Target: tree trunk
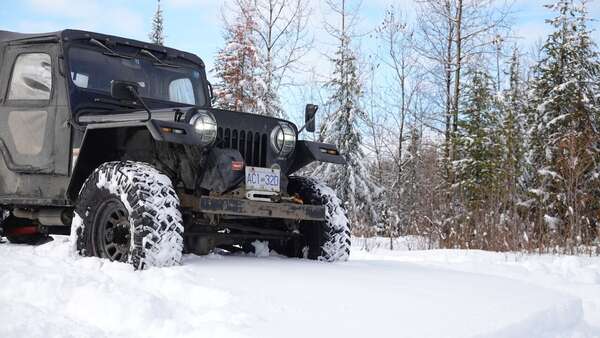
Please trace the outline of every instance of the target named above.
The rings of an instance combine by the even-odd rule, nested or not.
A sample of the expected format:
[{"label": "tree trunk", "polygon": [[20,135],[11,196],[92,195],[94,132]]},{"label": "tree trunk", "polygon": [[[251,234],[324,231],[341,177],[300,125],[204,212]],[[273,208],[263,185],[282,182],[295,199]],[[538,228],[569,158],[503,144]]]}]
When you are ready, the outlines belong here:
[{"label": "tree trunk", "polygon": [[448,26],[446,50],[446,59],[444,60],[445,82],[445,93],[446,97],[445,108],[445,142],[444,149],[445,154],[446,178],[451,178],[451,145],[452,141],[451,132],[452,100],[452,52],[454,29],[454,23],[451,17],[451,4],[449,0],[446,0],[446,9],[448,16],[447,18]]},{"label": "tree trunk", "polygon": [[456,148],[454,143],[458,128],[458,120],[460,96],[461,84],[461,74],[462,52],[462,24],[463,4],[463,0],[457,0],[456,27],[456,39],[455,41],[456,47],[455,66],[454,91],[453,116],[452,125],[452,160],[454,160],[456,156]]}]

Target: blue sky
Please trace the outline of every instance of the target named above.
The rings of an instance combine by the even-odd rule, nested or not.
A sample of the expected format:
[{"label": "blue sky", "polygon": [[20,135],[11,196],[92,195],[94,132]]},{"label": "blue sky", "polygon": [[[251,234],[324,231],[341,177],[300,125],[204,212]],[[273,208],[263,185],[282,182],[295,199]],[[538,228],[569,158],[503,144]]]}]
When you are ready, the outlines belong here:
[{"label": "blue sky", "polygon": [[[57,30],[65,28],[75,28],[91,30],[145,40],[151,25],[150,21],[156,5],[156,0],[22,0],[18,1],[0,0],[0,29],[24,32],[40,32]],[[167,45],[197,53],[210,65],[215,54],[222,43],[221,10],[224,5],[224,0],[161,0],[165,14]],[[516,0],[513,8],[515,12],[515,34],[521,37],[519,44],[528,44],[544,36],[548,29],[543,21],[549,13],[541,6],[549,0]],[[411,0],[362,0],[360,31],[367,31],[379,23],[387,6],[392,3],[407,13],[413,12],[414,5]],[[319,41],[318,25],[325,19],[323,4],[317,0],[311,0],[314,10],[314,20],[317,42],[326,45],[326,41]],[[590,3],[590,17],[600,19],[600,0]],[[596,31],[595,38],[600,35]]]},{"label": "blue sky", "polygon": [[[24,32],[44,32],[70,28],[90,30],[143,40],[147,40],[147,36],[151,26],[151,19],[156,7],[156,0],[129,0],[125,1],[109,0],[0,0],[0,29]],[[161,0],[161,4],[164,9],[167,45],[198,54],[211,69],[215,54],[222,44],[222,26],[221,13],[225,4],[225,0]],[[549,29],[543,20],[552,15],[542,5],[551,0],[514,0],[513,8],[514,16],[513,35],[519,38],[515,40],[525,51],[537,40],[544,37]],[[312,24],[315,37],[315,51],[309,55],[305,63],[308,68],[315,67],[325,73],[329,68],[329,62],[324,55],[333,48],[320,27],[325,20],[330,21],[324,3],[319,0],[306,0],[311,2],[313,9]],[[381,22],[385,10],[391,3],[403,10],[409,18],[414,16],[414,0],[362,0],[358,32],[366,33],[371,30]],[[286,101],[285,105],[301,107],[306,97],[290,94],[284,94]],[[360,42],[361,50],[367,54],[371,53],[375,45],[374,40],[366,34]],[[589,3],[590,18],[600,18],[600,0]],[[600,33],[594,32],[595,41],[600,41]],[[593,22],[593,28],[600,28],[599,22]],[[352,4],[360,0],[350,0]]]}]

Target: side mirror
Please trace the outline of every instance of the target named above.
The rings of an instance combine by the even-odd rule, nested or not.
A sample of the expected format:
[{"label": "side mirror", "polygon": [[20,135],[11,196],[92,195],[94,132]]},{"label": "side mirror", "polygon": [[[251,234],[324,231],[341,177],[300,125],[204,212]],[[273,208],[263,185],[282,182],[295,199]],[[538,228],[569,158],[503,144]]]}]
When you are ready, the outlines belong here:
[{"label": "side mirror", "polygon": [[138,83],[134,82],[125,81],[117,80],[113,80],[111,83],[111,96],[116,99],[133,101],[137,100],[140,86]]},{"label": "side mirror", "polygon": [[215,104],[216,102],[216,98],[214,94],[213,86],[209,81],[208,83],[208,87],[209,91],[210,101],[211,104]]},{"label": "side mirror", "polygon": [[316,113],[318,110],[318,105],[311,104],[307,104],[306,106],[305,113],[305,127],[306,131],[311,132],[315,132],[315,128]]}]

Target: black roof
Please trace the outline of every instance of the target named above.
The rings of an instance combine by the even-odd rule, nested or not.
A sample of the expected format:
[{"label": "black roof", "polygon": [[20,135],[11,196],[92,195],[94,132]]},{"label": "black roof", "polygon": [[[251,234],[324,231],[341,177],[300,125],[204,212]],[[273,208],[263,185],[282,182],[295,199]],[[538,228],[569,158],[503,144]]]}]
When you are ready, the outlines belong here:
[{"label": "black roof", "polygon": [[61,32],[41,33],[35,33],[31,34],[27,33],[21,33],[8,31],[0,30],[0,42],[3,42],[19,40],[25,40],[38,38],[42,38],[46,37],[51,38],[51,37],[60,38]]},{"label": "black roof", "polygon": [[194,54],[158,45],[151,43],[115,36],[86,31],[66,29],[61,31],[45,33],[22,33],[0,30],[0,45],[8,42],[25,43],[39,41],[56,41],[61,40],[64,42],[75,40],[81,40],[93,38],[105,43],[113,43],[147,49],[153,51],[161,52],[173,56],[178,56],[193,62],[204,67],[203,61],[199,57]]}]

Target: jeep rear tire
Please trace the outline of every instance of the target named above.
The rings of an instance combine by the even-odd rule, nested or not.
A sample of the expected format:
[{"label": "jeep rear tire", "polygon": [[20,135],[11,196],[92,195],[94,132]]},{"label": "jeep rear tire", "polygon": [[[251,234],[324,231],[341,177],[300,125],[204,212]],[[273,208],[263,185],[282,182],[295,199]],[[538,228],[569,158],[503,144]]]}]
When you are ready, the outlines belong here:
[{"label": "jeep rear tire", "polygon": [[302,257],[310,259],[331,262],[348,260],[350,252],[351,243],[349,225],[341,202],[333,190],[315,179],[302,177],[289,177],[288,192],[292,194],[298,194],[305,204],[325,206],[326,220],[322,221],[304,221],[300,223],[300,237],[286,241],[282,247],[273,247],[278,253],[293,257]]},{"label": "jeep rear tire", "polygon": [[144,163],[127,161],[104,163],[91,174],[81,189],[76,208],[76,215],[80,220],[76,233],[77,237],[77,249],[81,255],[107,258],[111,260],[130,263],[137,269],[151,266],[160,267],[176,265],[181,262],[183,246],[183,225],[181,213],[179,209],[179,200],[172,186],[171,180],[153,167]]}]

